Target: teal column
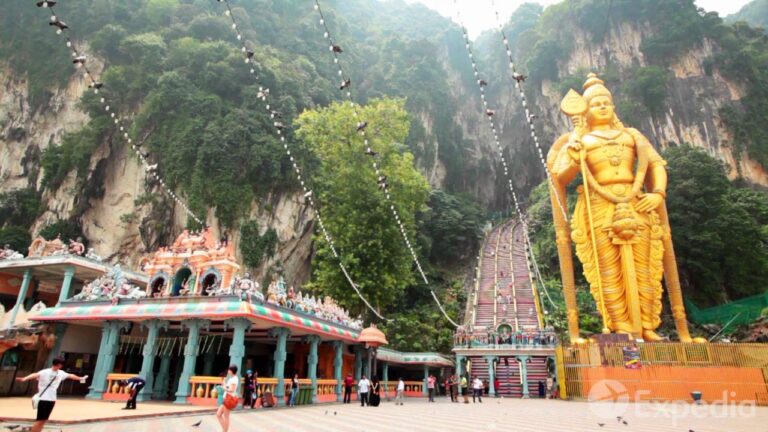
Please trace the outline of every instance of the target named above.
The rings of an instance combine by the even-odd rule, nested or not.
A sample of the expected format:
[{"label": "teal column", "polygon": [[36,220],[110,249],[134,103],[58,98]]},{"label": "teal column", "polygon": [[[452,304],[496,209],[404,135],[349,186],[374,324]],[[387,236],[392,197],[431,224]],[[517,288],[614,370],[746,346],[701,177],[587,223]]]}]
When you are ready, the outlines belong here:
[{"label": "teal column", "polygon": [[102,333],[102,338],[90,390],[86,398],[100,400],[106,389],[107,383],[107,375],[112,372],[118,351],[121,328],[127,328],[128,323],[123,321],[105,321]]},{"label": "teal column", "polygon": [[187,327],[189,331],[187,342],[184,351],[184,361],[182,370],[179,378],[177,390],[175,394],[175,403],[180,404],[187,404],[187,398],[192,391],[189,380],[194,375],[199,348],[199,335],[201,327],[208,327],[211,321],[194,318],[182,321],[182,327]]},{"label": "teal column", "polygon": [[527,359],[530,357],[526,355],[521,355],[516,357],[520,364],[521,375],[522,387],[522,398],[529,398],[529,390],[527,374]]},{"label": "teal column", "polygon": [[203,374],[205,376],[212,376],[213,372],[213,368],[215,360],[216,354],[213,352],[208,352],[203,356],[204,361]]},{"label": "teal column", "polygon": [[361,379],[362,369],[362,347],[357,344],[354,348],[355,359],[354,368],[354,377],[355,381],[359,381]]},{"label": "teal column", "polygon": [[168,353],[160,355],[160,367],[155,382],[153,390],[153,398],[159,400],[164,400],[167,398],[170,378],[169,374],[170,372],[170,363],[171,357]]},{"label": "teal column", "polygon": [[154,364],[156,353],[157,341],[157,337],[161,328],[167,329],[169,322],[155,319],[152,319],[141,323],[148,330],[146,343],[145,343],[142,354],[143,355],[141,368],[139,375],[146,380],[146,384],[136,400],[143,401],[151,399],[153,391],[154,379]]},{"label": "teal column", "polygon": [[54,345],[49,353],[46,365],[50,365],[52,363],[53,359],[59,356],[64,335],[66,331],[67,327],[67,323],[56,323],[54,330],[55,340]]},{"label": "teal column", "polygon": [[9,328],[13,327],[20,307],[24,307],[24,300],[27,294],[31,280],[31,269],[27,269],[24,274],[22,283],[18,294],[16,303],[11,311],[11,317],[9,323]]},{"label": "teal column", "polygon": [[458,379],[460,380],[460,379],[463,374],[463,363],[465,359],[465,356],[461,355],[457,355],[456,358],[456,374]]},{"label": "teal column", "polygon": [[287,357],[287,339],[290,334],[290,329],[282,327],[278,327],[276,328],[272,328],[269,333],[271,337],[276,337],[277,339],[276,349],[274,355],[274,377],[277,378],[277,384],[274,392],[278,406],[286,406],[285,395],[285,361]]},{"label": "teal column", "polygon": [[239,372],[242,368],[243,361],[245,354],[245,332],[251,325],[251,321],[244,318],[237,318],[233,319],[225,320],[225,326],[231,326],[233,329],[233,337],[229,352],[230,356],[230,365],[237,365]]},{"label": "teal column", "polygon": [[495,376],[495,364],[496,366],[495,360],[498,358],[495,356],[484,356],[488,366],[489,378],[489,396],[493,397],[496,395],[496,391],[494,382]]},{"label": "teal column", "polygon": [[425,364],[423,367],[424,372],[424,376],[422,388],[422,392],[424,396],[428,396],[428,385],[429,369],[428,365]]},{"label": "teal column", "polygon": [[385,392],[388,386],[388,368],[389,364],[383,361],[382,366],[382,379],[384,383]]},{"label": "teal column", "polygon": [[337,402],[342,402],[343,398],[342,392],[343,372],[343,351],[344,345],[343,341],[332,341],[335,350],[334,367],[334,377],[337,382],[335,388],[335,392],[337,396]]},{"label": "teal column", "polygon": [[320,337],[316,335],[309,335],[305,337],[305,342],[309,342],[310,347],[307,359],[308,367],[308,374],[311,381],[312,391],[312,403],[317,403],[317,375],[318,353],[318,345],[320,342]]},{"label": "teal column", "polygon": [[60,289],[60,293],[57,306],[63,301],[67,300],[70,296],[71,285],[72,279],[75,273],[75,267],[66,267],[62,284]]}]

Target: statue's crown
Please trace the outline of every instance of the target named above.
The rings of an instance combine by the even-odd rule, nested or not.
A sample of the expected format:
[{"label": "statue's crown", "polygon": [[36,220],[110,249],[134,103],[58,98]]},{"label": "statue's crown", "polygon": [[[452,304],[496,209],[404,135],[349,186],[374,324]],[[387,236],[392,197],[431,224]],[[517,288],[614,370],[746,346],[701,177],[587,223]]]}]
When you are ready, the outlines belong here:
[{"label": "statue's crown", "polygon": [[584,92],[583,93],[583,97],[588,101],[595,97],[600,96],[606,96],[612,99],[612,94],[605,86],[603,81],[594,73],[588,73],[587,79],[583,85]]}]

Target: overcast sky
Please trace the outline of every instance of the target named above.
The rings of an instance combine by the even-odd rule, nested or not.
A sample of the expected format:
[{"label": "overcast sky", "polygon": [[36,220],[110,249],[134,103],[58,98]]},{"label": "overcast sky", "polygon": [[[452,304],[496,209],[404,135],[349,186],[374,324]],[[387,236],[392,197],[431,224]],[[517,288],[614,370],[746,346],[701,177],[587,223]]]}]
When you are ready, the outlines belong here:
[{"label": "overcast sky", "polygon": [[[484,29],[496,28],[496,19],[493,12],[492,2],[499,11],[501,21],[506,22],[518,6],[527,0],[455,0],[471,37],[477,37]],[[724,16],[734,13],[752,0],[696,0],[697,5],[709,11],[713,10]],[[419,2],[437,11],[443,15],[456,20],[456,8],[454,8],[454,0],[405,0],[410,3]],[[545,6],[557,3],[563,0],[537,0],[537,2]]]}]

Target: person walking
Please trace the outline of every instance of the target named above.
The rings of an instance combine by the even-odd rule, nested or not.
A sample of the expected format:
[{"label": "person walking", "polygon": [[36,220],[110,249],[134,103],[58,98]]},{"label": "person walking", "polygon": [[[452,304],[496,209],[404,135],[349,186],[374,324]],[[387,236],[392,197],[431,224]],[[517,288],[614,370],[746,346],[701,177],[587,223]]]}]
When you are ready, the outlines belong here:
[{"label": "person walking", "polygon": [[430,374],[427,380],[428,398],[428,402],[434,402],[435,387],[436,379],[433,375]]},{"label": "person walking", "polygon": [[403,404],[403,396],[405,388],[405,386],[403,378],[401,377],[398,382],[396,389],[396,393],[395,404],[398,405],[398,404],[402,406]]},{"label": "person walking", "polygon": [[348,373],[344,380],[345,391],[344,394],[343,403],[348,404],[351,400],[352,388],[354,384],[354,380],[351,374],[352,373]]},{"label": "person walking", "polygon": [[469,403],[468,398],[467,389],[468,391],[468,381],[466,376],[462,375],[460,383],[461,393],[463,397],[465,405]]},{"label": "person walking", "polygon": [[378,407],[380,403],[380,384],[378,378],[374,375],[371,386],[369,406]]},{"label": "person walking", "polygon": [[365,406],[369,404],[368,398],[369,394],[370,386],[370,382],[364,374],[358,382],[358,391],[360,399],[361,406]]},{"label": "person walking", "polygon": [[28,375],[24,377],[16,377],[17,381],[24,382],[35,379],[38,381],[38,391],[33,397],[33,407],[36,403],[37,414],[36,419],[31,428],[31,432],[38,432],[42,431],[51,414],[57,399],[57,390],[61,382],[68,379],[77,380],[84,384],[89,375],[82,376],[71,374],[61,370],[64,365],[64,360],[60,358],[55,358],[52,362],[51,367]]},{"label": "person walking", "polygon": [[120,387],[127,386],[130,392],[130,396],[125,407],[121,409],[127,410],[130,409],[136,409],[136,404],[138,395],[145,386],[146,382],[142,377],[138,376],[125,380],[121,381]]},{"label": "person walking", "polygon": [[451,401],[455,403],[459,402],[458,401],[458,382],[456,374],[452,375],[450,379],[450,383]]},{"label": "person walking", "polygon": [[539,380],[538,383],[538,394],[539,398],[543,398],[542,399],[546,397],[546,390],[545,383],[543,380]]},{"label": "person walking", "polygon": [[295,406],[297,395],[299,388],[299,378],[298,373],[295,373],[291,381],[291,393],[289,402],[289,406],[291,407]]},{"label": "person walking", "polygon": [[238,368],[236,365],[230,365],[227,372],[227,375],[224,381],[224,402],[217,410],[216,417],[220,424],[222,432],[228,432],[230,423],[230,414],[231,410],[235,409],[239,400],[239,394],[238,389],[239,385]]},{"label": "person walking", "polygon": [[501,382],[498,377],[494,377],[494,383],[495,397],[499,397],[500,394],[500,390]]},{"label": "person walking", "polygon": [[472,399],[474,404],[476,397],[479,401],[479,403],[482,403],[483,384],[482,380],[478,377],[475,377],[473,381],[473,395]]}]

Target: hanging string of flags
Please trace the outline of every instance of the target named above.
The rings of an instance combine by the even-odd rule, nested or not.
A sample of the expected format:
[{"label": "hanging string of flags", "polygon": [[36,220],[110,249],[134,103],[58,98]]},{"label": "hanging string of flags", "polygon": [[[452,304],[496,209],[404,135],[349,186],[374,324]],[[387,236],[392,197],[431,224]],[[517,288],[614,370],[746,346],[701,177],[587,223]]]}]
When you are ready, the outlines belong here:
[{"label": "hanging string of flags", "polygon": [[[473,51],[471,42],[456,1],[454,0],[454,7],[456,11],[457,20],[461,28],[466,49],[471,65],[475,81],[479,89],[481,99],[490,127],[499,156],[502,163],[503,170],[513,201],[513,205],[524,230],[526,250],[535,269],[538,269],[538,264],[534,255],[529,236],[529,229],[526,218],[519,201],[506,160],[494,117],[497,112],[493,109],[489,108],[488,99],[485,88],[489,85],[488,80],[483,78],[478,68],[475,55]],[[526,107],[526,118],[529,124],[533,128],[533,121],[534,117]],[[513,76],[516,82],[516,85],[525,80],[525,76],[518,74]],[[542,289],[554,307],[558,307],[551,300],[545,286]],[[539,275],[536,280],[543,282]]]},{"label": "hanging string of flags", "polygon": [[323,36],[327,42],[337,71],[339,81],[339,88],[344,94],[353,110],[356,123],[356,132],[360,134],[366,147],[365,154],[371,157],[371,164],[375,172],[379,188],[384,194],[389,205],[390,210],[418,271],[423,281],[430,291],[433,299],[444,316],[453,326],[458,327],[457,323],[448,315],[436,294],[432,288],[409,238],[406,228],[401,219],[393,200],[387,177],[383,172],[377,161],[378,152],[375,151],[366,131],[368,124],[366,120],[361,118],[359,107],[354,101],[351,89],[352,79],[345,71],[339,55],[345,51],[333,37],[320,4],[319,0],[315,0],[314,7],[320,17],[319,22],[324,31]]},{"label": "hanging string of flags", "polygon": [[[280,121],[281,115],[267,100],[270,95],[270,89],[260,86],[257,95],[265,104],[265,108],[273,122],[275,132],[282,144],[296,174],[297,180],[302,188],[306,202],[313,208],[320,229],[329,246],[332,253],[339,263],[340,268],[346,279],[357,295],[374,315],[384,321],[392,321],[379,313],[363,295],[350,275],[337,250],[333,239],[326,228],[320,211],[314,200],[313,193],[308,184],[308,180],[304,177],[296,159],[289,148],[286,138],[286,126]],[[229,0],[216,0],[225,6],[225,15],[231,19],[231,26],[240,44],[245,64],[250,66],[249,73],[254,76],[254,80],[258,83],[257,64],[254,59],[255,54],[253,50],[248,47],[233,14]]]},{"label": "hanging string of flags", "polygon": [[[172,190],[168,186],[158,173],[158,163],[149,164],[149,154],[140,150],[143,143],[134,141],[129,134],[128,122],[116,114],[115,109],[102,94],[98,101],[109,115],[118,131],[120,136],[128,142],[145,169],[147,176],[151,177],[160,185],[162,190],[176,202],[186,213],[190,217],[203,227],[204,222],[194,214],[183,200]],[[88,56],[77,49],[73,41],[68,34],[70,27],[56,14],[54,6],[58,2],[50,0],[43,0],[36,3],[37,7],[50,10],[51,14],[49,25],[56,28],[56,34],[63,35],[66,45],[70,50],[75,67],[82,69],[89,81],[88,87],[97,95],[104,88],[104,84],[98,80],[88,67]]]}]

